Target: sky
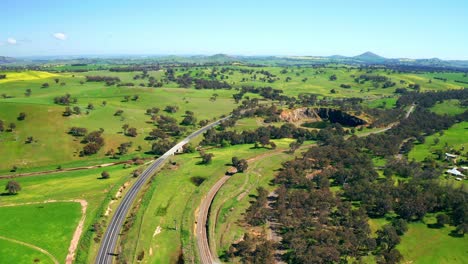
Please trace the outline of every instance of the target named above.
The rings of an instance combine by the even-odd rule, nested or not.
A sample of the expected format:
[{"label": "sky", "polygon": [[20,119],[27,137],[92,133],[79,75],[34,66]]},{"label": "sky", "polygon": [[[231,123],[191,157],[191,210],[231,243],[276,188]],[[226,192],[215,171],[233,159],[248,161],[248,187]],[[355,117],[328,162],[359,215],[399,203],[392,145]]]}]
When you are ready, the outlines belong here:
[{"label": "sky", "polygon": [[40,0],[2,0],[0,22],[0,56],[22,57],[28,56],[75,55],[188,55],[203,54],[208,55],[220,53],[235,55],[324,56],[338,54],[352,56],[368,51],[390,58],[417,58],[468,59],[468,1],[462,0],[359,0],[281,0],[234,0],[230,1],[218,0],[168,0],[125,1],[119,0]]}]

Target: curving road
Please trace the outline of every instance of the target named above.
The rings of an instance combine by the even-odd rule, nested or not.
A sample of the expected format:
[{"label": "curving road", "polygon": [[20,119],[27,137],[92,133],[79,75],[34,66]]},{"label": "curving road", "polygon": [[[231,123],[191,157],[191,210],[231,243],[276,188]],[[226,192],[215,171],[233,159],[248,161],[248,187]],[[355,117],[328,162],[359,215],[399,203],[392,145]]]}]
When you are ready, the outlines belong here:
[{"label": "curving road", "polygon": [[174,146],[168,151],[152,163],[138,178],[124,197],[115,212],[111,220],[103,237],[102,241],[95,263],[100,264],[110,264],[113,260],[113,256],[119,255],[115,251],[116,246],[123,223],[130,208],[136,198],[137,194],[147,181],[155,172],[159,168],[163,165],[166,160],[192,139],[205,132],[209,129],[217,125],[223,121],[230,118],[230,116],[221,119],[202,128],[186,137],[186,138]]},{"label": "curving road", "polygon": [[198,215],[196,219],[196,232],[197,242],[200,260],[202,264],[206,264],[221,263],[212,253],[209,244],[208,240],[209,240],[207,232],[207,220],[211,204],[215,196],[219,190],[223,185],[230,177],[226,175],[216,182],[213,186],[208,193],[203,199],[199,208]]}]

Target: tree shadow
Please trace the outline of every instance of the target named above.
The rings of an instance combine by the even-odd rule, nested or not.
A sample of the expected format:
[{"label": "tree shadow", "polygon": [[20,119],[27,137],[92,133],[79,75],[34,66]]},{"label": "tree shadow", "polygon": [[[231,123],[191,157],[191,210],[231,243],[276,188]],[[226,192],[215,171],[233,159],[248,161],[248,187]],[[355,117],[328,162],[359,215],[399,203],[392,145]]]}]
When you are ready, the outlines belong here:
[{"label": "tree shadow", "polygon": [[0,193],[0,196],[14,196],[19,194],[17,193],[12,193],[2,192],[4,193]]},{"label": "tree shadow", "polygon": [[452,230],[449,234],[449,236],[456,238],[460,238],[464,237],[464,234],[457,233],[456,230]]},{"label": "tree shadow", "polygon": [[444,227],[443,225],[440,225],[436,223],[430,223],[432,224],[427,224],[427,227],[431,229],[440,229]]}]

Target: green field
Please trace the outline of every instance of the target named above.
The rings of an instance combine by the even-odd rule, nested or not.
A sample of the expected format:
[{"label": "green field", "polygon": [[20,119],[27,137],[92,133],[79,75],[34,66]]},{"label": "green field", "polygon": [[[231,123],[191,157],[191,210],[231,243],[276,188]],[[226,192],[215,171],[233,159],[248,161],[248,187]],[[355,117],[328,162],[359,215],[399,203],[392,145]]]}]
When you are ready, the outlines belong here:
[{"label": "green field", "polygon": [[[87,215],[84,226],[83,235],[90,229],[91,225],[98,221],[106,208],[110,198],[114,196],[118,188],[126,181],[131,181],[130,172],[137,167],[122,169],[122,164],[104,169],[112,175],[109,179],[105,180],[98,179],[103,169],[93,169],[81,171],[68,172],[46,175],[16,178],[15,180],[19,182],[22,188],[18,195],[12,195],[0,196],[0,206],[7,204],[18,204],[32,202],[40,202],[50,200],[60,200],[83,199],[88,202]],[[78,253],[82,262],[88,262],[88,250],[79,250]],[[61,244],[61,248],[66,253],[69,245],[69,241]],[[96,245],[93,241],[89,250],[96,251]],[[7,179],[0,179],[0,186],[5,186]],[[32,216],[29,220],[29,224],[34,224],[36,219]]]},{"label": "green field", "polygon": [[446,114],[449,115],[455,115],[460,114],[466,111],[468,109],[465,107],[461,106],[460,101],[458,100],[445,100],[444,102],[438,103],[430,109],[434,112],[440,115]]},{"label": "green field", "polygon": [[[144,139],[155,126],[147,123],[151,118],[144,111],[152,107],[159,107],[162,113],[173,117],[181,121],[186,110],[193,111],[198,120],[215,118],[228,113],[235,107],[232,97],[233,91],[219,90],[216,101],[208,100],[215,92],[208,90],[181,89],[176,87],[155,89],[150,88],[107,87],[102,83],[92,83],[78,84],[85,78],[77,74],[74,78],[69,74],[52,75],[67,83],[64,87],[56,84],[52,78],[35,79],[35,76],[43,76],[40,72],[26,72],[20,74],[25,81],[13,80],[8,82],[0,83],[0,94],[6,94],[12,98],[1,99],[0,110],[0,120],[4,120],[5,126],[12,122],[17,125],[13,132],[0,132],[0,156],[4,157],[0,166],[0,173],[7,174],[14,165],[18,167],[17,173],[33,170],[38,167],[50,168],[51,166],[79,164],[92,159],[94,164],[111,162],[104,154],[111,148],[115,149],[120,143],[132,141],[133,145],[129,152],[135,155],[144,155],[136,151],[137,147],[141,146],[143,151],[148,151],[152,143]],[[86,127],[90,132],[104,128],[105,145],[98,154],[90,157],[79,157],[78,153],[84,145],[67,133],[72,126]],[[67,92],[78,99],[77,105],[81,108],[82,114],[69,117],[62,117],[65,106],[53,104],[53,97],[64,96]],[[127,124],[131,127],[136,127],[139,135],[133,138],[122,134],[122,124]],[[174,114],[168,114],[162,111],[167,105],[179,105],[179,111]],[[121,102],[126,95],[131,96],[136,94],[141,97],[138,101]],[[123,81],[131,81],[130,73],[118,74]],[[116,73],[104,72],[90,72],[85,75],[111,75]],[[26,112],[26,120],[20,121],[15,120],[20,112]],[[92,103],[96,108],[86,113],[87,103]],[[31,88],[32,94],[29,98],[23,94],[27,88]],[[30,136],[34,137],[34,142],[30,144],[25,144],[26,139]],[[125,112],[119,117],[113,115],[119,108]],[[44,81],[50,84],[50,88],[39,88]],[[103,100],[107,102],[106,106],[102,105]],[[189,131],[194,129],[188,126]]]},{"label": "green field", "polygon": [[453,227],[446,227],[439,229],[434,229],[428,228],[426,224],[422,223],[411,223],[409,227],[408,231],[406,232],[397,248],[404,257],[404,263],[416,263],[418,264],[433,263],[447,264],[468,263],[468,250],[467,246],[468,242],[468,237],[457,238],[449,235]]},{"label": "green field", "polygon": [[[468,145],[466,138],[468,138],[468,122],[465,121],[454,125],[448,129],[443,132],[444,135],[436,134],[426,137],[424,144],[419,144],[415,145],[413,149],[409,152],[408,156],[409,160],[414,159],[417,161],[421,161],[432,154],[438,149],[446,150],[444,152],[450,152],[451,149],[460,151],[458,150],[466,149]],[[437,144],[434,144],[437,137],[439,141]],[[435,155],[432,156],[435,157]]]},{"label": "green field", "polygon": [[0,238],[0,263],[11,263],[12,259],[16,263],[34,263],[34,261],[39,261],[39,263],[50,264],[54,263],[53,259],[47,255],[35,249],[31,248],[27,246],[5,240]]},{"label": "green field", "polygon": [[[41,248],[47,251],[62,263],[68,252],[68,246],[63,245],[69,245],[73,234],[81,216],[81,207],[79,203],[52,202],[48,203],[25,205],[15,206],[0,207],[0,235],[4,237],[13,239],[28,243]],[[27,255],[31,249],[24,247],[16,247],[21,250],[25,249]]]}]

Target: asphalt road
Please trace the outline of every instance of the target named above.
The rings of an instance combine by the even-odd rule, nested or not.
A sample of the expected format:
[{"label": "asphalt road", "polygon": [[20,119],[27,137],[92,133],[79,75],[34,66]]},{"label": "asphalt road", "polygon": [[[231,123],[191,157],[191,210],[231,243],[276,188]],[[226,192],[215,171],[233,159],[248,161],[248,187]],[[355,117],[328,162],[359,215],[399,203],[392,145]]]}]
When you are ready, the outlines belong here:
[{"label": "asphalt road", "polygon": [[129,210],[137,196],[138,193],[147,181],[155,172],[159,168],[163,165],[165,161],[184,145],[188,143],[192,139],[205,132],[209,129],[217,125],[221,122],[231,117],[229,115],[228,117],[221,119],[202,128],[196,131],[174,146],[168,151],[152,163],[138,178],[124,197],[115,212],[115,213],[110,221],[102,240],[100,248],[97,255],[95,263],[102,264],[111,264],[114,256],[119,255],[115,250],[121,229]]}]

